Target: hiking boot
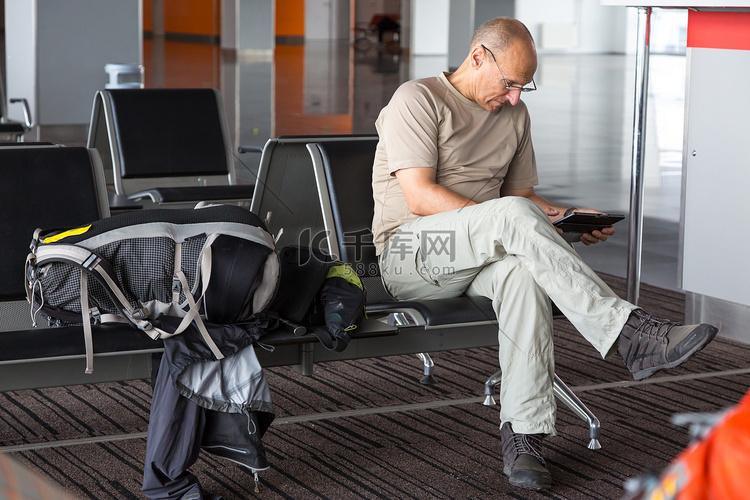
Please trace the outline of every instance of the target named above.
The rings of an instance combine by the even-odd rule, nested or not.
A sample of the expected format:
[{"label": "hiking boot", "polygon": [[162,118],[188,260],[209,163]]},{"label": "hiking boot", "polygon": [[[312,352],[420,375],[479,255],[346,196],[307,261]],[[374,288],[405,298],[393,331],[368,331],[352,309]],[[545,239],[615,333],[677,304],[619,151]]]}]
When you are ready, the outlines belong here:
[{"label": "hiking boot", "polygon": [[718,331],[715,327],[705,324],[685,326],[668,320],[655,318],[639,309],[635,309],[630,315],[620,334],[618,342],[618,351],[636,380],[640,380],[650,377],[659,370],[676,367],[684,362],[703,348],[712,340]]},{"label": "hiking boot", "polygon": [[504,469],[503,473],[509,477],[509,481],[512,485],[533,490],[546,490],[552,486],[552,476],[546,468],[544,459],[541,454],[541,435],[524,434],[514,433],[510,422],[505,422],[501,428],[501,433]]}]

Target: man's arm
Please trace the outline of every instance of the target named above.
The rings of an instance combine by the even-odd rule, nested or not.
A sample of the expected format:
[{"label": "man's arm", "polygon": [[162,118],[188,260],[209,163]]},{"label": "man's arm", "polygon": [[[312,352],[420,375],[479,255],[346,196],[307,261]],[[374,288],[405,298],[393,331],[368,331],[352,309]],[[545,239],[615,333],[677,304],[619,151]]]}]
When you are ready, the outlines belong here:
[{"label": "man's arm", "polygon": [[447,188],[436,183],[436,169],[428,167],[416,167],[397,170],[395,173],[411,213],[421,216],[432,215],[477,204],[475,202]]},{"label": "man's arm", "polygon": [[516,190],[507,189],[503,187],[500,193],[501,197],[512,196],[524,197],[531,200],[545,212],[550,218],[552,222],[554,222],[563,217],[564,213],[568,207],[565,207],[554,205],[544,198],[536,194],[533,188],[520,189]]},{"label": "man's arm", "polygon": [[[514,190],[501,188],[501,196],[518,196],[527,198],[532,201],[542,209],[548,216],[553,223],[563,217],[565,212],[570,207],[563,207],[554,205],[544,198],[536,194],[533,188]],[[596,230],[591,233],[584,233],[580,241],[586,245],[596,244],[600,241],[606,241],[615,231],[613,227],[609,228],[605,228],[600,231]],[[574,212],[602,213],[596,210],[576,208]],[[563,233],[559,228],[557,233]]]}]

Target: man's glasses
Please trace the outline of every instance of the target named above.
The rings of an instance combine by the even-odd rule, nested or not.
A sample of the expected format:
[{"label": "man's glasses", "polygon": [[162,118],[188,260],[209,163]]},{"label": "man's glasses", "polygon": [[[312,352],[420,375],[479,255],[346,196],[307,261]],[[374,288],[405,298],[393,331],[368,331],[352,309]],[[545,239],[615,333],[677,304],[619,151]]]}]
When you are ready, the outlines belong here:
[{"label": "man's glasses", "polygon": [[496,58],[490,49],[489,49],[483,44],[479,44],[483,49],[491,55],[501,75],[501,77],[505,85],[506,90],[510,91],[515,90],[522,92],[529,92],[537,90],[536,84],[532,78],[531,87],[526,87],[514,85],[510,85],[507,80],[504,76],[497,62]]}]

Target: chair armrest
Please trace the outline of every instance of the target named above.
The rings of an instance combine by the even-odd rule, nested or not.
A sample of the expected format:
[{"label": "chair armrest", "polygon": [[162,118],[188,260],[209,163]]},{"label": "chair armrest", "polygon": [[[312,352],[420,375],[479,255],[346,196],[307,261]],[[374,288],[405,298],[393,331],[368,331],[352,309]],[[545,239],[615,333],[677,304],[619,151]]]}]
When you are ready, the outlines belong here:
[{"label": "chair armrest", "polygon": [[238,149],[238,153],[242,154],[252,152],[256,153],[260,153],[264,152],[262,147],[254,146],[239,146]]},{"label": "chair armrest", "polygon": [[157,187],[137,192],[129,195],[128,199],[132,201],[136,201],[147,198],[156,203],[178,203],[207,201],[221,201],[221,202],[250,200],[254,189],[254,185],[248,184],[234,184],[232,185],[190,186],[166,187]]},{"label": "chair armrest", "polygon": [[9,101],[11,103],[22,103],[23,107],[25,126],[28,130],[31,128],[33,124],[31,118],[30,108],[28,102],[26,98],[10,98]]}]

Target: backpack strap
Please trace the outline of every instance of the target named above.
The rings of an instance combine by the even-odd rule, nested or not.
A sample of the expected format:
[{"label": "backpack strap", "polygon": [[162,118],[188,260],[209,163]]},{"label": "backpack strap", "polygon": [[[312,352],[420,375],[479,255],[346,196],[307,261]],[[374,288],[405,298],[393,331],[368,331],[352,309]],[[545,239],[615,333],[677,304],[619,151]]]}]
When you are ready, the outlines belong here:
[{"label": "backpack strap", "polygon": [[[116,273],[106,261],[88,249],[75,245],[60,245],[37,247],[34,257],[38,266],[50,262],[66,262],[75,265],[81,269],[81,303],[87,364],[86,373],[92,373],[93,352],[91,324],[87,285],[89,273],[99,281],[127,320],[155,340],[172,336],[182,333],[192,321],[195,321],[203,338],[217,359],[223,359],[223,355],[211,338],[199,314],[203,296],[196,301],[190,292],[187,280],[180,268],[174,275],[184,289],[189,305],[189,309],[176,332],[167,332],[153,326],[141,309],[133,307],[122,292]],[[111,315],[101,319],[105,322]]]},{"label": "backpack strap", "polygon": [[[186,295],[190,304],[190,310],[182,320],[177,330],[168,336],[177,335],[186,329],[190,323],[194,320],[202,337],[216,358],[217,360],[225,358],[218,347],[210,336],[206,327],[199,313],[200,304],[203,300],[203,296],[196,302],[189,290]],[[184,274],[181,269],[175,273],[183,287],[187,290],[188,283]]]},{"label": "backpack strap", "polygon": [[[176,257],[173,281],[179,284],[179,286],[173,285],[173,302],[178,303],[180,286],[184,292],[189,308],[176,330],[170,333],[154,327],[154,330],[159,332],[164,339],[182,333],[194,320],[202,337],[217,360],[225,358],[216,344],[210,336],[200,314],[200,308],[203,302],[206,290],[211,277],[211,248],[207,240],[199,258],[199,264],[196,276],[196,283],[202,278],[203,285],[200,297],[196,301],[190,288],[186,277],[181,267],[181,258]],[[181,250],[180,244],[176,250]]]},{"label": "backpack strap", "polygon": [[88,273],[82,268],[80,280],[81,286],[81,307],[82,321],[84,332],[84,338],[86,361],[85,373],[89,374],[93,373],[93,337],[91,325],[91,311],[89,307],[88,292]]},{"label": "backpack strap", "polygon": [[[175,242],[175,252],[174,271],[176,272],[181,270],[182,266],[182,242]],[[172,289],[172,302],[176,304],[179,303],[180,291],[180,281],[173,278]],[[185,290],[186,297],[190,290]]]},{"label": "backpack strap", "polygon": [[160,335],[149,332],[154,329],[151,324],[145,317],[143,311],[132,306],[122,291],[116,273],[106,261],[88,249],[74,245],[56,245],[36,248],[36,261],[38,266],[50,262],[65,262],[75,265],[96,278],[103,286],[117,307],[130,322],[153,338],[158,339]]},{"label": "backpack strap", "polygon": [[307,333],[309,333],[316,337],[326,349],[337,352],[341,352],[345,350],[351,339],[348,334],[345,333],[340,336],[333,336],[325,327],[317,327],[307,330]]}]

